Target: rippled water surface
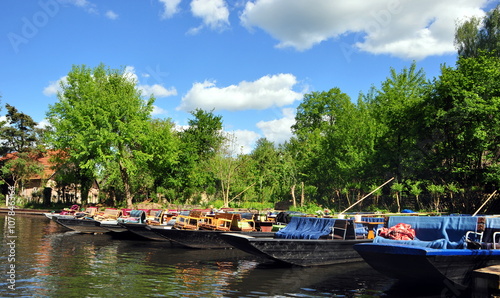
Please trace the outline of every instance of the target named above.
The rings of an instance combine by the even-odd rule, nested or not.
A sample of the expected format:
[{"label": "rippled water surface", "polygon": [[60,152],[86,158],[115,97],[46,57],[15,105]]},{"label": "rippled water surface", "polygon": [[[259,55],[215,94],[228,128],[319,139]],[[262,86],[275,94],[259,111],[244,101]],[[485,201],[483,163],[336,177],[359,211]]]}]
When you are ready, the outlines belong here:
[{"label": "rippled water surface", "polygon": [[5,214],[0,214],[0,224],[5,228],[0,240],[3,244],[0,251],[2,279],[0,283],[0,297],[7,297],[280,297],[433,297],[394,289],[394,281],[381,275],[362,262],[340,265],[308,268],[284,267],[234,249],[214,250],[198,250],[188,249],[161,242],[116,239],[106,234],[80,234],[66,230],[43,216],[33,215],[16,215],[10,222]]}]

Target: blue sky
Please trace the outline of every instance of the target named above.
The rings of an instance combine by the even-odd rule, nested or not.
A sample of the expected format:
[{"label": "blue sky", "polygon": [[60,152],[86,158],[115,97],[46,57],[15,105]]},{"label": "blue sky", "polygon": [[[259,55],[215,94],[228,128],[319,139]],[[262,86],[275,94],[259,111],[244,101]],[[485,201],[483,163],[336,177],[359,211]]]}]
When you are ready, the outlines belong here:
[{"label": "blue sky", "polygon": [[96,66],[101,63],[113,68],[123,68],[137,79],[139,87],[145,96],[152,94],[156,97],[154,117],[171,119],[180,126],[185,126],[193,108],[212,110],[223,118],[225,131],[234,135],[238,146],[247,154],[258,138],[264,137],[276,143],[282,143],[291,137],[290,127],[294,122],[295,108],[299,105],[305,93],[338,87],[356,101],[360,92],[367,92],[371,86],[379,87],[388,75],[391,67],[399,71],[416,60],[418,68],[423,68],[429,79],[439,76],[441,64],[455,65],[456,57],[453,39],[456,22],[472,16],[484,16],[497,2],[482,0],[268,0],[153,0],[146,1],[118,0],[100,1],[96,0],[2,0],[0,4],[0,91],[2,108],[7,102],[42,124],[49,106],[57,101],[57,87],[74,65]]}]

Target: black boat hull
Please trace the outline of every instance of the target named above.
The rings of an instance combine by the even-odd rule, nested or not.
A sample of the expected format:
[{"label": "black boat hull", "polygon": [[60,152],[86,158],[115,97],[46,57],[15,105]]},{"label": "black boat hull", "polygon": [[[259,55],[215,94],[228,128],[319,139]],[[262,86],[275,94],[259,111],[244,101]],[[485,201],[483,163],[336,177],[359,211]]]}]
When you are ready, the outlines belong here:
[{"label": "black boat hull", "polygon": [[257,238],[231,233],[222,234],[223,239],[235,247],[249,253],[291,265],[302,266],[319,266],[361,261],[361,257],[353,248],[354,244],[370,242],[373,240],[365,239],[354,240],[308,239],[289,239]]},{"label": "black boat hull", "polygon": [[81,233],[105,233],[109,232],[109,230],[101,226],[100,222],[95,220],[89,219],[66,218],[64,217],[54,217],[53,219],[59,224],[71,230]]},{"label": "black boat hull", "polygon": [[[220,237],[221,234],[226,233],[225,231],[203,230],[182,230],[167,228],[156,226],[148,226],[147,228],[161,236],[176,243],[189,248],[206,249],[217,249],[232,248],[234,247]],[[253,235],[260,237],[270,237],[275,234],[272,232],[235,232],[239,234]]]},{"label": "black boat hull", "polygon": [[132,233],[148,240],[157,241],[170,241],[170,240],[147,228],[148,226],[147,224],[141,223],[120,223],[121,226],[125,227],[128,231]]},{"label": "black boat hull", "polygon": [[437,286],[453,287],[458,289],[462,289],[471,285],[473,271],[485,267],[500,264],[500,253],[496,250],[447,249],[430,249],[400,246],[386,247],[369,247],[372,245],[361,245],[354,247],[366,262],[375,269],[385,275],[397,279],[406,284],[431,284]]}]

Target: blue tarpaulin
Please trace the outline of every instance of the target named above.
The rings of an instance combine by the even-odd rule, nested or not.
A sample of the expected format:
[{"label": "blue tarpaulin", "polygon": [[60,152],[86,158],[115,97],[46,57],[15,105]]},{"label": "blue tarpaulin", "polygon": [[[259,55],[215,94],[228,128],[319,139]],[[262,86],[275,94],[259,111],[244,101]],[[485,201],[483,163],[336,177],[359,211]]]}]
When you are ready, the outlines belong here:
[{"label": "blue tarpaulin", "polygon": [[327,235],[331,232],[336,219],[330,218],[301,217],[300,217],[292,217],[290,222],[282,229],[275,234],[275,238],[296,239],[317,239],[322,236]]},{"label": "blue tarpaulin", "polygon": [[390,216],[388,223],[388,227],[392,227],[399,223],[405,223],[410,225],[414,229],[418,240],[427,241],[433,241],[439,239],[445,239],[454,242],[460,242],[467,232],[468,231],[476,231],[477,225],[478,217],[466,216],[437,216],[433,217],[417,216]]}]

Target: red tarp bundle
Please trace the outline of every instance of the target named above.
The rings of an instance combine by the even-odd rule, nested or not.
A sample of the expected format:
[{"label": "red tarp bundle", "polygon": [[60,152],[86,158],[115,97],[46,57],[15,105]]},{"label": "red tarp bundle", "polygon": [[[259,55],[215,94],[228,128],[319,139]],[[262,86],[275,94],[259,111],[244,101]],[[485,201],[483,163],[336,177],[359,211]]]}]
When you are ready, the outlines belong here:
[{"label": "red tarp bundle", "polygon": [[385,238],[396,240],[411,240],[415,239],[415,230],[411,228],[410,224],[400,223],[390,228],[381,228],[378,235]]}]

